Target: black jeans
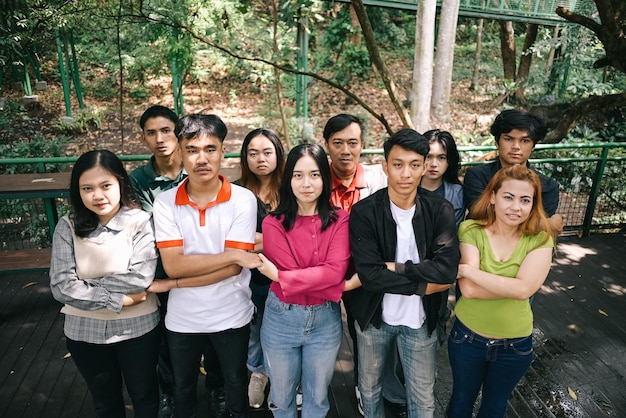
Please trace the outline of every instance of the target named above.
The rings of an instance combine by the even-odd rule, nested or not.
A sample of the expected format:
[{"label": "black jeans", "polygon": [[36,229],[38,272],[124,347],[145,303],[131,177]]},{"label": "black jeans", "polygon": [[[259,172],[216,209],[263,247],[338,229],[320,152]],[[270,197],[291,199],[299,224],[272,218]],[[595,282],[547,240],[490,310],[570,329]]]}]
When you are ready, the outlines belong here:
[{"label": "black jeans", "polygon": [[161,335],[159,349],[157,372],[159,387],[163,395],[173,396],[173,390],[174,384],[172,368],[167,339],[165,325],[165,317],[167,310],[167,304],[169,292],[157,293],[160,303],[160,308],[161,320],[159,324],[159,327]]},{"label": "black jeans", "polygon": [[204,351],[208,344],[212,347],[220,366],[223,375],[227,407],[232,417],[247,417],[248,407],[248,398],[247,393],[248,377],[246,363],[250,328],[249,324],[241,328],[231,329],[214,333],[178,333],[167,330],[167,335],[174,375],[174,392],[175,418],[195,417],[197,408],[197,382],[201,355],[209,350]]},{"label": "black jeans", "polygon": [[71,340],[67,337],[67,347],[79,371],[85,380],[92,396],[96,415],[101,418],[126,417],[123,395],[123,382],[125,384],[133,404],[134,413],[136,418],[153,418],[158,415],[159,397],[156,370],[160,338],[158,327],[143,336],[112,344],[94,344]]}]

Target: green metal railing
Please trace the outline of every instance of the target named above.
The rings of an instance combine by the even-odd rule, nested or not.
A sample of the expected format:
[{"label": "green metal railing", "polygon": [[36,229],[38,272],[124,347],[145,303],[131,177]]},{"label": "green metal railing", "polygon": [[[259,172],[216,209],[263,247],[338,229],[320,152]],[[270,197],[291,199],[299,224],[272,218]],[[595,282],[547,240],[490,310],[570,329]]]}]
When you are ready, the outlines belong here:
[{"label": "green metal railing", "polygon": [[[559,208],[557,212],[563,216],[565,233],[577,233],[587,236],[590,232],[625,229],[626,223],[626,154],[626,143],[595,143],[591,144],[563,144],[537,145],[530,162],[536,169],[558,181],[561,187]],[[0,233],[2,249],[45,247],[51,245],[47,227],[48,215],[43,199],[31,199],[27,200],[0,200]],[[17,165],[21,168],[20,172],[47,172],[48,166],[53,170],[69,171],[77,157],[53,157],[51,158],[0,158],[0,172],[5,172],[8,167]],[[482,161],[475,161],[478,157],[495,150],[495,146],[460,146],[459,150],[462,157],[462,175],[469,166],[489,163]],[[125,162],[129,171],[140,163],[147,161],[150,155],[119,155],[120,159]],[[60,215],[69,211],[67,199],[56,199]],[[383,149],[368,149],[363,151],[363,156],[382,156]],[[227,153],[225,158],[239,158],[239,153]]]}]

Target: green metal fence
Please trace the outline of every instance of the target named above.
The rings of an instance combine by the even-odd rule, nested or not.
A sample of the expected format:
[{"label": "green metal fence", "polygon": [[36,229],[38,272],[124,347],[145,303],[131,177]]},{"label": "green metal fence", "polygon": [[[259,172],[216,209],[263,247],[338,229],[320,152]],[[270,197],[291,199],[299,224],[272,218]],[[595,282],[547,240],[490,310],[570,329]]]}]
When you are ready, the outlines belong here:
[{"label": "green metal fence", "polygon": [[[561,187],[558,213],[564,217],[564,233],[577,233],[583,235],[593,232],[624,229],[626,221],[626,143],[595,143],[591,144],[572,144],[538,145],[535,150],[531,162],[536,169],[558,181]],[[51,240],[47,223],[49,218],[43,199],[10,199],[0,201],[0,251],[42,247],[49,247]],[[69,171],[76,158],[66,157],[47,158],[0,159],[0,174],[10,172],[28,172]],[[462,175],[468,166],[486,163],[475,161],[481,156],[496,149],[492,146],[459,147],[462,158]],[[149,159],[149,155],[120,155],[129,171]],[[60,217],[69,211],[67,199],[56,199],[57,209]],[[364,155],[381,155],[382,149],[370,149],[363,151]],[[238,153],[227,153],[226,158],[239,158]]]}]

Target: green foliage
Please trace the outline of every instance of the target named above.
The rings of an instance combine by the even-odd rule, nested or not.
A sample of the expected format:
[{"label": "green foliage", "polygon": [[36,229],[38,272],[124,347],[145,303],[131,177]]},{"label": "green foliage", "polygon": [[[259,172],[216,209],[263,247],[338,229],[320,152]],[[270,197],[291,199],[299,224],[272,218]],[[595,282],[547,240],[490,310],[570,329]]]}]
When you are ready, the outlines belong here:
[{"label": "green foliage", "polygon": [[11,125],[11,121],[18,119],[28,118],[28,116],[25,107],[17,101],[11,100],[7,100],[4,105],[2,109],[0,109],[0,132],[4,131],[10,133],[14,131]]},{"label": "green foliage", "polygon": [[[20,246],[24,245],[23,241],[27,241],[27,246],[45,247],[50,246],[51,237],[49,237],[47,220],[41,199],[22,199],[18,200],[4,200],[0,208],[0,236],[2,236],[2,245],[7,246],[13,243],[21,241]],[[28,142],[18,142],[4,145],[0,145],[0,155],[5,158],[52,157],[59,157],[63,155],[63,146],[69,142],[68,138],[62,137],[50,138],[36,137]],[[41,167],[37,164],[18,164],[14,165],[0,165],[0,174],[30,173],[40,171]],[[45,167],[46,172],[59,172],[66,169],[66,164],[48,163]],[[67,209],[61,209],[59,213],[65,213]]]},{"label": "green foliage", "polygon": [[[372,72],[372,66],[367,48],[361,34],[361,27],[352,21],[349,10],[349,5],[345,4],[330,9],[328,18],[317,26],[318,31],[319,47],[315,49],[315,56],[318,68],[330,68],[332,72],[331,78],[343,85],[347,85],[356,80],[367,80]],[[382,51],[392,51],[396,52],[408,49],[411,55],[414,27],[414,15],[406,12],[370,7],[367,10],[370,21],[377,23],[372,25],[375,33],[375,39]],[[406,28],[410,28],[412,32],[407,33]],[[353,42],[357,38],[359,42]]]},{"label": "green foliage", "polygon": [[103,125],[102,110],[95,108],[90,108],[78,111],[72,120],[68,120],[62,119],[55,125],[55,129],[61,133],[67,135],[72,135],[86,132],[92,130],[101,130]]},{"label": "green foliage", "polygon": [[[539,159],[546,158],[575,158],[583,161],[562,163],[558,162],[542,163],[539,167],[540,171],[547,173],[560,184],[562,195],[569,201],[574,202],[578,201],[585,202],[591,193],[599,161],[584,161],[598,158],[602,155],[600,148],[578,148],[562,150],[536,150],[533,154],[533,158]],[[594,223],[604,225],[613,224],[620,225],[626,217],[626,190],[623,186],[626,182],[626,174],[623,170],[623,162],[617,162],[608,161],[600,182],[598,198],[594,214]],[[576,126],[563,142],[567,144],[578,144],[582,145],[601,142],[612,142],[623,136],[626,128],[626,123],[611,122],[606,129],[598,131],[585,126]],[[626,151],[622,148],[614,148],[609,151],[609,157],[626,157]]]},{"label": "green foliage", "polygon": [[[18,142],[0,145],[0,154],[4,158],[23,158],[58,157],[63,156],[63,147],[71,140],[66,137],[60,137],[46,138],[42,136],[37,136],[27,142]],[[0,174],[8,174],[27,173],[38,172],[38,167],[34,164],[28,164],[14,165],[4,165],[0,166]],[[61,172],[66,168],[67,164],[61,164],[51,163],[46,165],[46,172]]]}]

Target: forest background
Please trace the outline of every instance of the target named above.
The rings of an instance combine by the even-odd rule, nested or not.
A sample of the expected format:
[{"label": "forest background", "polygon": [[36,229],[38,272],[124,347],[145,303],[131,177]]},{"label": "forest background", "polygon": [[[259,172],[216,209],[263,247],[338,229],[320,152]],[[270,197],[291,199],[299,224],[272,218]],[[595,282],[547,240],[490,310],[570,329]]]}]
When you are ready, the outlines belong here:
[{"label": "forest background", "polygon": [[[146,154],[140,139],[138,117],[150,104],[162,104],[189,113],[199,112],[216,113],[224,119],[236,137],[260,125],[279,131],[288,148],[301,141],[319,142],[325,120],[341,111],[362,116],[366,125],[366,147],[378,148],[390,133],[414,121],[405,118],[427,90],[422,87],[416,94],[415,64],[427,59],[416,53],[416,28],[437,34],[445,19],[453,18],[442,12],[430,19],[415,11],[365,6],[373,37],[368,39],[359,11],[360,0],[349,3],[303,0],[186,0],[182,1],[26,0],[3,0],[0,22],[1,107],[0,118],[0,156],[11,157],[74,155],[95,147],[108,148],[124,154]],[[459,145],[494,144],[488,130],[494,116],[504,108],[519,107],[544,115],[557,135],[551,141],[625,140],[626,79],[624,57],[608,40],[626,48],[626,3],[620,0],[588,0],[588,14],[571,19],[578,24],[560,24],[558,28],[516,21],[460,17],[455,25],[452,72],[446,112],[431,112],[424,127],[451,131]],[[84,98],[82,105],[71,95],[72,120],[67,118],[57,52],[64,40],[77,59],[79,80],[73,79],[73,88],[80,82]],[[37,92],[37,101],[23,100],[27,79],[46,81],[48,90]],[[308,75],[306,119],[296,98],[303,75]],[[307,36],[307,67],[302,67],[298,37]],[[434,67],[435,79],[441,68]]]}]

